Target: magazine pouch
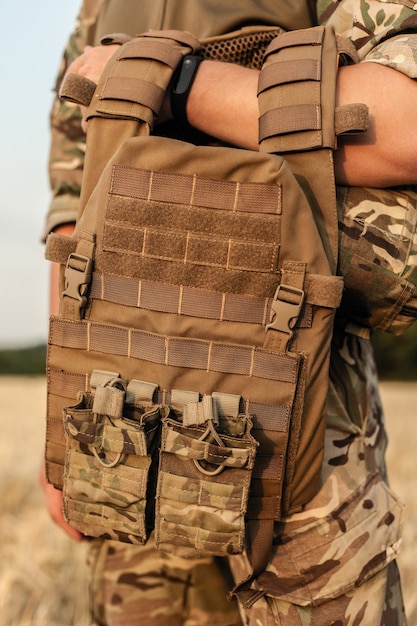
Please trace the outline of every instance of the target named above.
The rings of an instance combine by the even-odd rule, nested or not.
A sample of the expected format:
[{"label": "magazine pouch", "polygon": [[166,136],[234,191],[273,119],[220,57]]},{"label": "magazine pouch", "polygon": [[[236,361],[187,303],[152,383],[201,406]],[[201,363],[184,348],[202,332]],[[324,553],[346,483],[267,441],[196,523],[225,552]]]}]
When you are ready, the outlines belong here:
[{"label": "magazine pouch", "polygon": [[[162,406],[152,406],[151,400],[155,387],[151,384],[132,381],[130,388],[118,376],[108,372],[93,372],[91,385],[95,386],[96,379],[109,377],[107,381],[98,385],[93,392],[82,393],[78,404],[64,409],[64,425],[67,442],[64,479],[64,510],[66,521],[85,535],[125,541],[132,543],[145,543],[147,536],[147,527],[152,516],[152,502],[155,482],[152,478],[152,459],[158,440],[160,418],[169,410]],[[141,409],[133,404],[127,405],[126,400],[132,389],[141,387],[143,405]]]},{"label": "magazine pouch", "polygon": [[[172,416],[163,419],[161,450],[157,494],[155,534],[157,547],[187,557],[234,554],[242,552],[245,532],[245,520],[250,482],[257,444],[250,434],[252,423],[248,416],[238,415],[239,397],[228,396],[227,403],[234,400],[236,409],[234,418],[228,419],[221,414],[222,394],[206,396],[199,402],[197,393],[189,396],[197,396],[196,401],[185,404],[181,421]],[[172,396],[175,400],[182,395],[173,390]]]}]

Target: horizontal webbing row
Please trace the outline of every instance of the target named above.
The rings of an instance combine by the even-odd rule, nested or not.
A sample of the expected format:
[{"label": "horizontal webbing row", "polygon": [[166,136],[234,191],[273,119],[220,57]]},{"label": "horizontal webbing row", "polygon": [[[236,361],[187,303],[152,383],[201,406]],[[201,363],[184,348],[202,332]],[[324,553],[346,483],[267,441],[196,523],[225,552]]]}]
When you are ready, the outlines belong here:
[{"label": "horizontal webbing row", "polygon": [[93,99],[87,114],[88,118],[98,116],[122,117],[126,119],[135,119],[152,123],[154,115],[159,113],[163,98],[174,71],[179,64],[183,55],[199,49],[200,43],[190,34],[186,33],[182,34],[178,31],[165,31],[161,37],[159,33],[152,33],[132,39],[123,44],[107,65],[96,89],[97,98]]},{"label": "horizontal webbing row", "polygon": [[[229,293],[223,293],[178,285],[173,285],[151,281],[133,279],[117,276],[111,276],[97,273],[93,273],[90,295],[91,298],[154,311],[214,320],[266,325],[269,321],[272,298],[260,298],[253,296]],[[312,321],[311,305],[306,305],[302,316],[297,323],[297,327],[305,328],[310,326]]]},{"label": "horizontal webbing row", "polygon": [[173,69],[177,67],[182,57],[181,49],[168,44],[163,41],[145,37],[133,39],[120,49],[118,56],[118,60],[133,59],[144,59],[157,60],[167,65]]},{"label": "horizontal webbing row", "polygon": [[[257,452],[255,465],[253,473],[253,478],[261,478],[274,481],[282,478],[283,462],[283,454],[275,452],[273,441],[279,440],[282,436],[286,437],[288,428],[290,407],[281,405],[273,406],[257,403],[241,398],[241,412],[252,416],[253,424],[252,433],[255,439],[264,443]],[[68,398],[68,401],[76,401],[79,397],[79,393],[89,389],[89,376],[52,368],[48,368],[48,393],[56,396]],[[163,403],[169,406],[171,402],[171,391],[156,390],[154,400],[155,404]]]},{"label": "horizontal webbing row", "polygon": [[125,166],[114,165],[113,170],[110,193],[149,201],[162,202],[170,202],[174,198],[176,204],[183,204],[189,206],[197,206],[241,212],[280,214],[281,210],[281,185],[273,184],[213,179],[201,176],[150,170]]},{"label": "horizontal webbing row", "polygon": [[[274,406],[251,401],[250,399],[241,398],[240,403],[240,413],[252,415],[253,421],[253,430],[258,430],[276,432],[287,432],[289,415],[290,410],[288,406],[284,405],[278,405]],[[87,374],[80,374],[59,369],[48,368],[48,388],[52,394],[74,400],[78,398],[79,392],[88,391],[90,388],[90,376]],[[157,389],[153,400],[155,404],[164,404],[171,405],[171,392],[168,390],[163,390]]]},{"label": "horizontal webbing row", "polygon": [[90,296],[94,298],[123,304],[144,309],[210,319],[248,322],[265,324],[267,319],[267,312],[270,307],[271,299],[266,299],[234,294],[226,294],[205,290],[141,280],[129,279],[117,276],[111,276],[94,273]]},{"label": "horizontal webbing row", "polygon": [[105,353],[139,359],[166,366],[232,374],[290,383],[295,384],[297,376],[297,360],[288,354],[276,354],[254,346],[245,346],[185,338],[178,338],[105,324],[101,324],[85,321],[81,322],[64,320],[53,317],[50,324],[49,343],[53,345],[90,352]]}]

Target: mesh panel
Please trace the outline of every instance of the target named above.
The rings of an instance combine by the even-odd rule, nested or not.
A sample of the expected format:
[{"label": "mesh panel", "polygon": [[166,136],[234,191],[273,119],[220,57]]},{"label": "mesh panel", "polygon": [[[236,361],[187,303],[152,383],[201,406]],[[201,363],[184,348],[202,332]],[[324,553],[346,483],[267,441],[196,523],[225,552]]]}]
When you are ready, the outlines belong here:
[{"label": "mesh panel", "polygon": [[277,30],[266,31],[257,33],[256,32],[211,42],[205,43],[202,52],[202,56],[207,59],[213,59],[226,62],[236,63],[249,68],[260,69],[262,65],[263,58],[266,48],[269,44],[281,31]]}]

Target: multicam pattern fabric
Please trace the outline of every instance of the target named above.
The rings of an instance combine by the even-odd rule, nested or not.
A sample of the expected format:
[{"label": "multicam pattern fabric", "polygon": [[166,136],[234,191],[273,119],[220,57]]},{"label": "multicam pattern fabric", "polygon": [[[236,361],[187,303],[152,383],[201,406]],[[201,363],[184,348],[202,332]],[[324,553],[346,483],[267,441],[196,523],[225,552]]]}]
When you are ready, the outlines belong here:
[{"label": "multicam pattern fabric", "polygon": [[167,408],[163,406],[149,409],[137,420],[98,414],[91,409],[92,399],[85,393],[79,404],[66,409],[64,423],[67,436],[66,469],[64,477],[64,513],[68,522],[86,535],[136,543],[145,543],[147,536],[147,518],[149,514],[147,499],[152,501],[152,491],[148,484],[151,473],[152,458],[156,448],[159,423]]},{"label": "multicam pattern fabric", "polygon": [[[60,100],[56,95],[50,115],[51,137],[49,164],[49,172],[52,197],[45,226],[44,237],[57,226],[75,221],[78,213],[82,173],[85,150],[85,135],[81,127],[81,112],[79,106]],[[56,80],[55,90],[57,94],[63,77],[70,63],[82,53],[86,45],[92,45],[94,41],[94,32],[97,16],[104,0],[84,0],[73,31],[69,39],[63,55]]]},{"label": "multicam pattern fabric", "polygon": [[245,532],[245,518],[248,502],[250,481],[254,464],[257,444],[254,438],[247,432],[244,437],[236,437],[217,431],[212,420],[201,427],[184,427],[175,420],[167,419],[163,422],[156,502],[155,537],[157,548],[184,556],[225,555],[242,552]]},{"label": "multicam pattern fabric", "polygon": [[[396,559],[401,543],[400,534],[402,505],[387,486],[384,459],[386,439],[375,371],[368,341],[347,336],[339,347],[334,347],[332,363],[328,426],[326,433],[325,457],[322,488],[301,513],[293,515],[276,526],[276,540],[267,569],[257,580],[256,587],[269,596],[255,603],[249,613],[249,624],[284,624],[291,626],[326,624],[331,614],[333,624],[404,624],[401,593],[391,593],[393,589],[399,590],[396,566],[385,567]],[[340,418],[343,413],[347,418],[349,408],[340,402],[343,397],[362,398],[363,403],[355,405],[349,427],[344,429]],[[238,556],[230,558],[233,574],[241,577],[247,569],[244,558]],[[275,616],[276,622],[265,619],[268,613]],[[378,596],[382,601],[376,602]]]},{"label": "multicam pattern fabric", "polygon": [[[369,342],[348,335],[333,353],[329,413],[322,489],[302,512],[291,516],[276,526],[276,537],[268,567],[255,584],[260,598],[242,613],[240,622],[233,604],[225,604],[221,589],[219,565],[227,572],[225,561],[182,559],[155,550],[152,540],[145,546],[127,546],[113,542],[97,543],[92,552],[95,625],[133,624],[144,615],[149,626],[172,623],[193,626],[197,624],[225,624],[306,626],[370,624],[401,626],[406,623],[397,568],[395,561],[401,543],[400,534],[402,505],[387,486],[384,459],[386,440],[376,374]],[[240,580],[250,572],[246,554],[230,557],[229,563],[235,579]],[[205,588],[199,589],[194,577],[205,571]],[[173,588],[185,599],[182,608],[172,598]],[[342,402],[343,397],[350,397],[351,407]],[[161,610],[155,613],[156,600]],[[174,577],[172,567],[178,568]]]},{"label": "multicam pattern fabric", "polygon": [[[414,323],[417,310],[416,272],[417,268],[416,241],[416,223],[417,191],[415,185],[393,189],[378,189],[338,188],[340,243],[340,272],[345,278],[345,303],[349,316],[361,324],[400,334]],[[378,0],[345,0],[338,2],[319,0],[317,6],[319,21],[333,26],[338,34],[349,37],[354,43],[361,61],[379,63],[399,71],[412,78],[417,78],[417,15],[414,2],[382,2]]]},{"label": "multicam pattern fabric", "polygon": [[[318,21],[322,24],[332,25],[338,35],[350,38],[354,44],[362,61],[375,61],[394,68],[412,77],[417,76],[416,57],[417,44],[414,37],[411,33],[417,29],[417,14],[415,8],[415,3],[409,0],[388,2],[381,0],[344,0],[337,2],[326,0],[318,0],[317,5]],[[407,30],[407,35],[400,34]]]},{"label": "multicam pattern fabric", "polygon": [[339,268],[345,282],[344,305],[348,315],[359,323],[391,332],[395,334],[400,334],[414,323],[417,315],[417,226],[417,190],[410,188],[398,188],[394,191],[386,189],[339,188],[339,217],[340,245]]},{"label": "multicam pattern fabric", "polygon": [[144,546],[135,546],[108,541],[99,540],[92,545],[90,553],[92,614],[90,626],[136,626],[140,624],[149,626],[240,626],[241,622],[236,600],[229,601],[226,596],[232,583],[226,560],[209,558],[199,559],[186,559],[155,550],[152,539]]}]

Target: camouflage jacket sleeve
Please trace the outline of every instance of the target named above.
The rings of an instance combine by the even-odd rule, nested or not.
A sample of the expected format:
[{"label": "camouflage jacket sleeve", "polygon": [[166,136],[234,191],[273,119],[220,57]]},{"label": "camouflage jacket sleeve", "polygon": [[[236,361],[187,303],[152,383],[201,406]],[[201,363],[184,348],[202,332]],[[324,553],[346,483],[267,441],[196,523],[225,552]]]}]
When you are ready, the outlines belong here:
[{"label": "camouflage jacket sleeve", "polygon": [[[417,186],[410,186],[382,189],[338,187],[338,205],[340,240],[339,253],[339,272],[345,277],[347,316],[365,326],[377,327],[397,334],[401,333],[414,322],[417,308],[417,199]],[[328,0],[318,0],[319,21],[333,26],[337,34],[350,38],[357,49],[361,62],[375,62],[383,64],[403,73],[413,79],[417,78],[417,11],[413,9],[414,3],[409,0],[386,2],[378,0],[342,0],[336,3]],[[408,304],[414,311],[399,317],[393,322],[382,317],[383,308],[377,313],[371,303],[379,302],[383,293],[387,302],[396,302],[403,288],[403,279],[414,285],[413,296]],[[372,271],[367,272],[372,279],[367,283],[365,303],[356,310],[352,305],[356,292],[364,259],[368,268],[372,265]]]},{"label": "camouflage jacket sleeve", "polygon": [[342,0],[336,3],[329,0],[318,0],[317,7],[319,23],[332,25],[338,35],[350,38],[353,42],[358,52],[361,61],[369,61],[381,63],[394,68],[413,78],[417,78],[417,13],[414,0],[396,0],[389,2],[381,0]]},{"label": "camouflage jacket sleeve", "polygon": [[[47,214],[43,237],[44,239],[51,230],[62,224],[75,221],[78,211],[81,180],[85,148],[85,136],[81,128],[81,113],[78,106],[60,101],[56,94],[50,116],[51,135],[49,161],[49,173],[51,193],[51,201]],[[102,0],[84,0],[79,13],[75,26],[64,51],[58,73],[54,92],[57,94],[66,69],[73,60],[82,53],[85,46],[94,42],[94,33],[97,16]]]}]

